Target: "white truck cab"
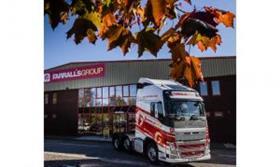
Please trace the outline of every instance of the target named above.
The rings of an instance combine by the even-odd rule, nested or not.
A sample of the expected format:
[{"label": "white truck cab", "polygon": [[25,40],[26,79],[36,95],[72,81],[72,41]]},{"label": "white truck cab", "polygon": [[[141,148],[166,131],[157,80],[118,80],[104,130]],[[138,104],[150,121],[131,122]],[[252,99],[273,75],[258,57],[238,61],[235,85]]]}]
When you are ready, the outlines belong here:
[{"label": "white truck cab", "polygon": [[197,91],[172,80],[160,80],[145,78],[140,78],[138,82],[138,86],[136,103],[135,132],[129,134],[125,133],[114,134],[112,139],[114,148],[118,150],[123,149],[130,151],[134,150],[134,151],[145,154],[151,163],[157,163],[158,160],[170,163],[181,163],[193,161],[207,160],[211,158],[209,145],[210,143],[207,122],[203,100]]}]

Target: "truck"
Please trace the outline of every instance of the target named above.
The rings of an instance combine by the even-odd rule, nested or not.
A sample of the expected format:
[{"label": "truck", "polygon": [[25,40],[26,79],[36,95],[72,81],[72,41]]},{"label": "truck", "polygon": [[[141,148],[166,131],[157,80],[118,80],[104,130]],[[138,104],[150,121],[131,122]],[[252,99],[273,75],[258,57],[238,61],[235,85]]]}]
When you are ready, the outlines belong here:
[{"label": "truck", "polygon": [[112,145],[117,151],[124,150],[129,152],[134,151],[146,155],[149,161],[153,164],[155,164],[161,161],[174,164],[175,163],[186,163],[196,161],[207,160],[211,158],[210,151],[210,141],[206,115],[204,103],[202,98],[197,91],[178,82],[171,80],[164,80],[145,78],[140,78],[137,84],[137,90],[135,116],[135,131],[128,133],[114,133],[112,136]]}]

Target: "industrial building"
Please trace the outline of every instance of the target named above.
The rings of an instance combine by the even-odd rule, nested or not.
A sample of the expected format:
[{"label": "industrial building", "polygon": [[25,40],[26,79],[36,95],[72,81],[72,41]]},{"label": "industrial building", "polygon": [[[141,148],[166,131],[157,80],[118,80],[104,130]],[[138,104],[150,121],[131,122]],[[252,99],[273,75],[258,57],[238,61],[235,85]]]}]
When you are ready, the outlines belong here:
[{"label": "industrial building", "polygon": [[[147,77],[157,79],[169,79],[169,69],[170,59],[156,59],[154,60],[107,61],[89,62],[75,62],[66,64],[45,70],[44,75],[45,79],[44,88],[44,121],[45,135],[96,135],[108,137],[114,132],[131,131],[134,127],[134,111],[137,91],[136,84],[140,77]],[[226,56],[224,57],[213,57],[201,58],[203,72],[205,81],[200,83],[196,88],[204,98],[211,140],[215,142],[225,142],[236,143],[236,56]]]}]

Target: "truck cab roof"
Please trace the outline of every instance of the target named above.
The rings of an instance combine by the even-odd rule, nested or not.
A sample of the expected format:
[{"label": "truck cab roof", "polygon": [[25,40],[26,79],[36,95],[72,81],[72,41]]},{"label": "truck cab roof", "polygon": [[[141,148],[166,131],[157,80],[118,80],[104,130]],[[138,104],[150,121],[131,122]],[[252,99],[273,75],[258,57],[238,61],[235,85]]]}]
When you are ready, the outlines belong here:
[{"label": "truck cab roof", "polygon": [[182,83],[177,82],[173,80],[162,80],[156,79],[144,78],[140,78],[138,82],[139,83],[140,83],[144,85],[153,85],[161,89],[162,90],[170,90],[187,91],[195,91],[196,93],[196,90],[181,84]]}]

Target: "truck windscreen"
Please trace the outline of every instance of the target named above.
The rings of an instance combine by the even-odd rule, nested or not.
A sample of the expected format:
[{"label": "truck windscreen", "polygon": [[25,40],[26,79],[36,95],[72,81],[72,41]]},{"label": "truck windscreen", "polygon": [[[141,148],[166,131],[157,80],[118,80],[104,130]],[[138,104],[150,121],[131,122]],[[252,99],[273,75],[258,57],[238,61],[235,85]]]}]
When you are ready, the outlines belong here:
[{"label": "truck windscreen", "polygon": [[189,117],[194,116],[204,116],[204,106],[202,102],[200,101],[190,101],[183,99],[185,100],[179,99],[174,99],[169,101],[168,101],[166,105],[167,110],[167,114],[170,116],[185,116]]}]

